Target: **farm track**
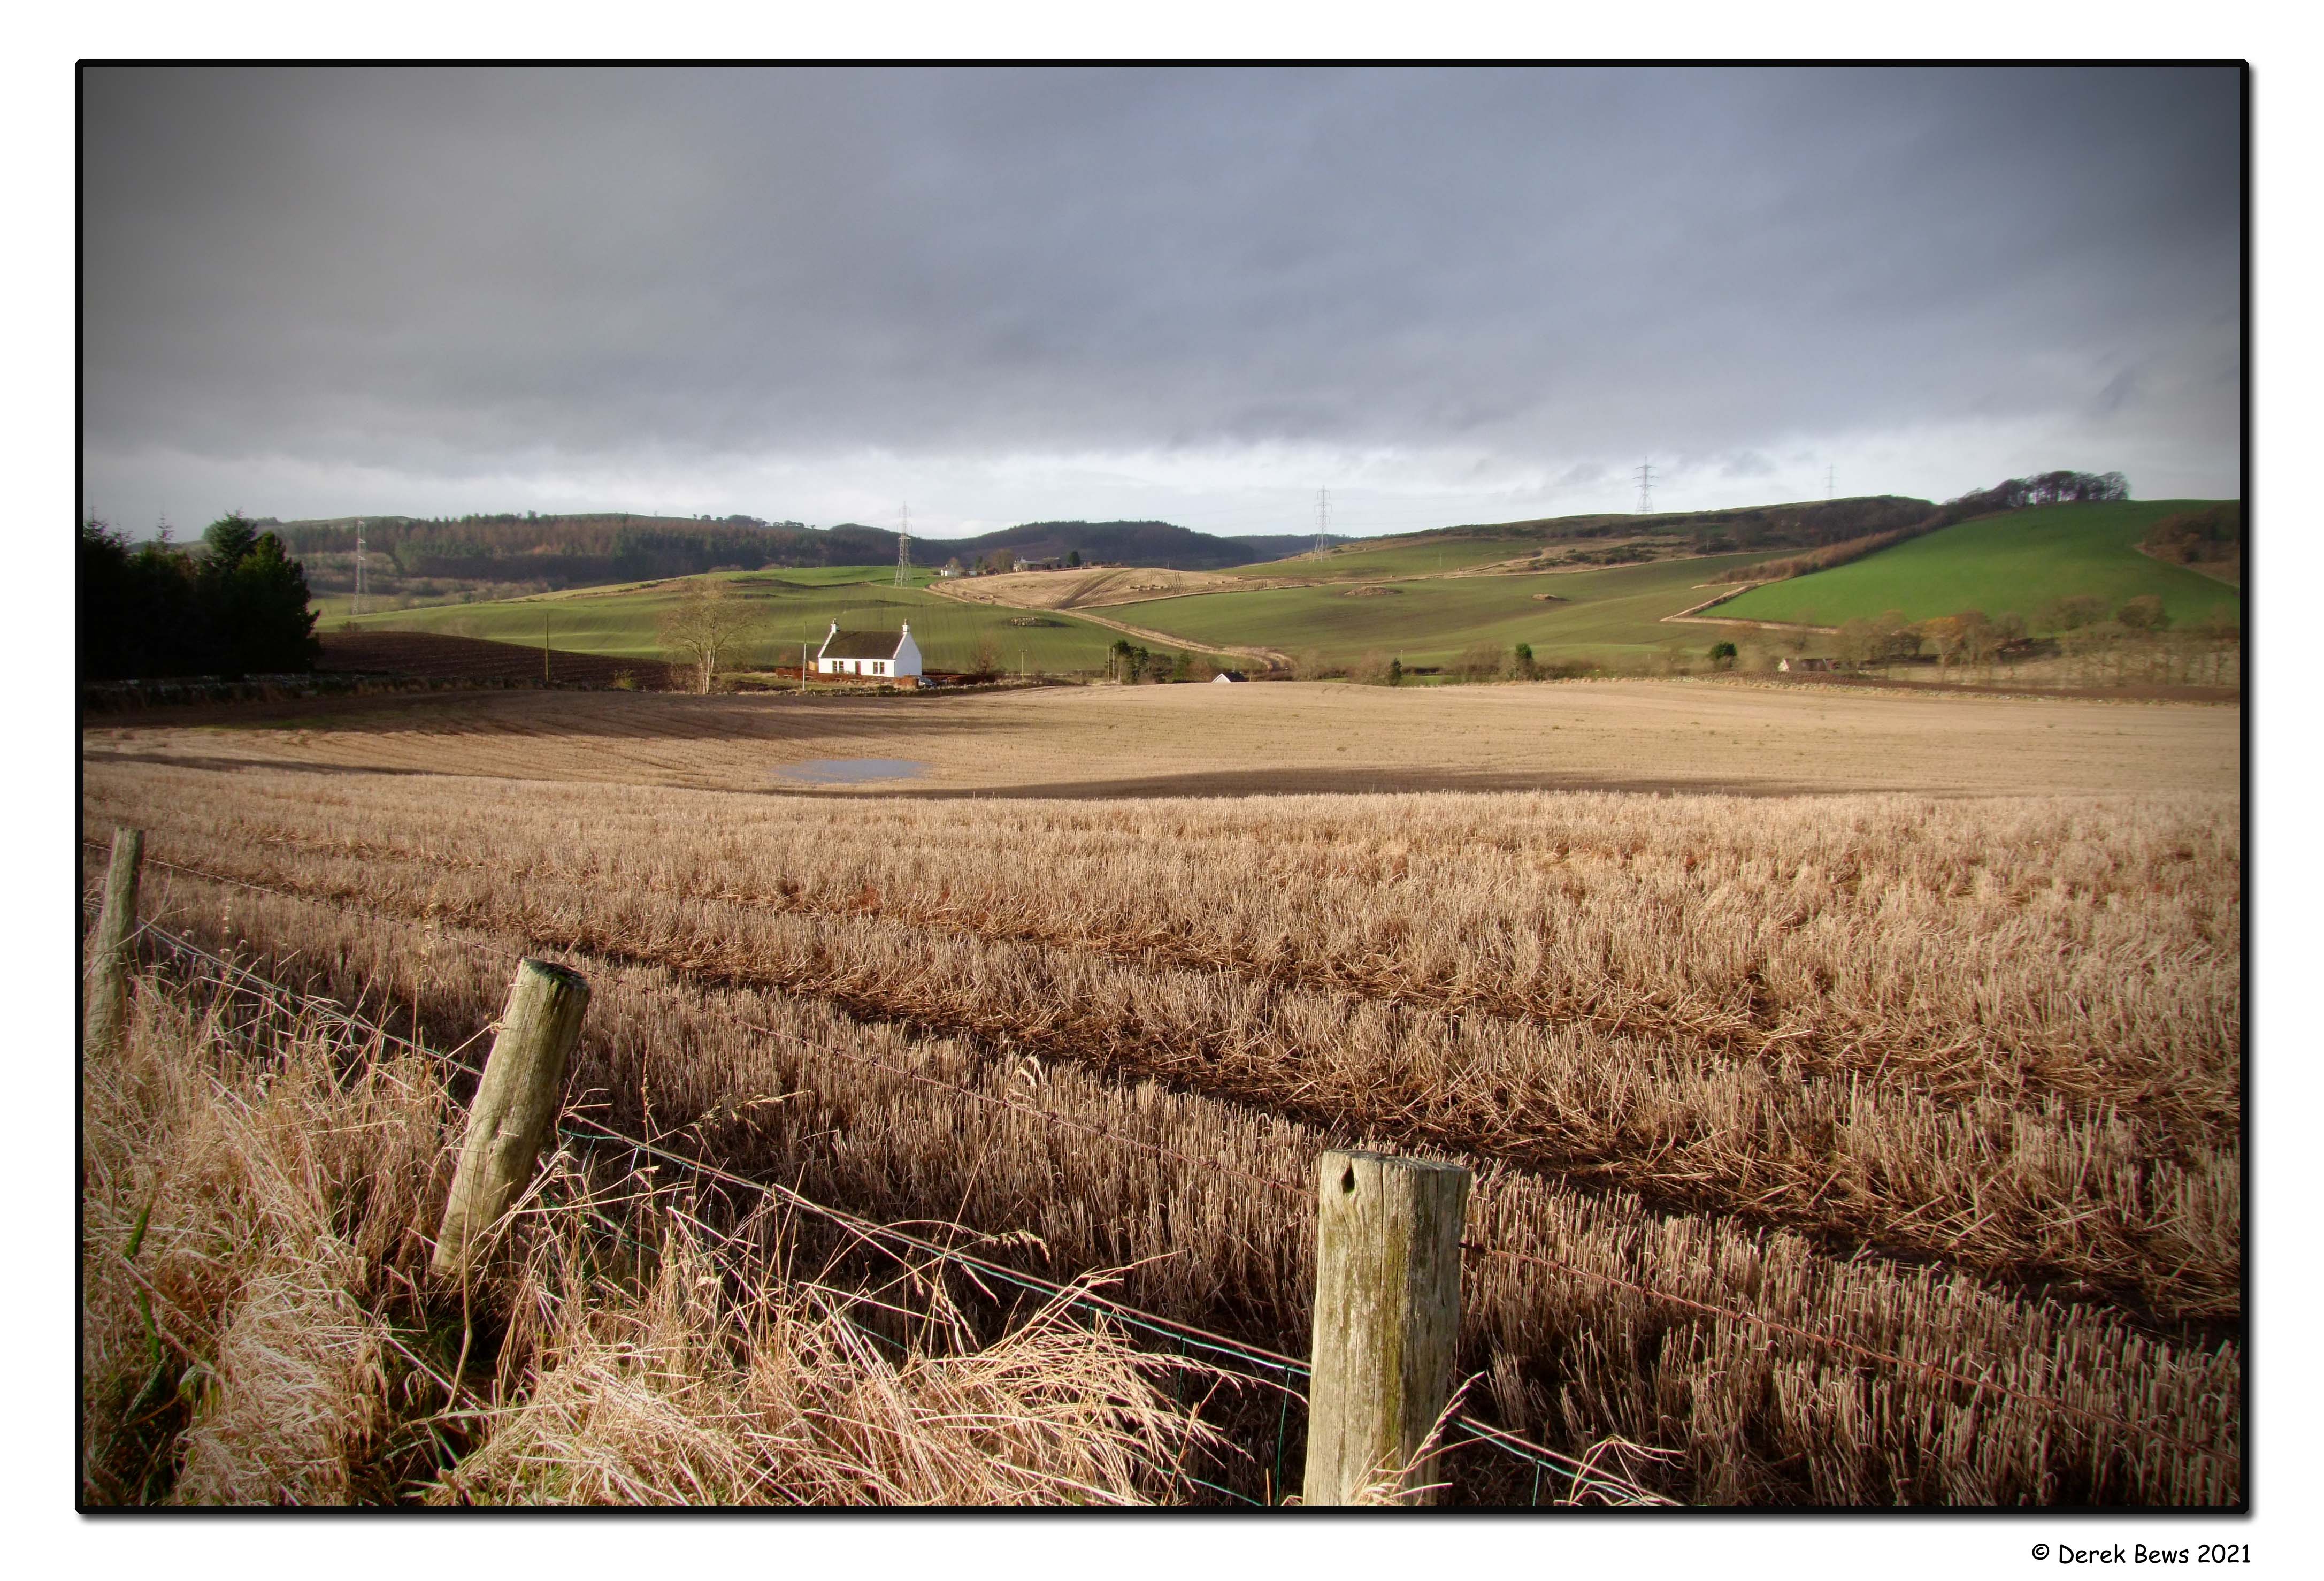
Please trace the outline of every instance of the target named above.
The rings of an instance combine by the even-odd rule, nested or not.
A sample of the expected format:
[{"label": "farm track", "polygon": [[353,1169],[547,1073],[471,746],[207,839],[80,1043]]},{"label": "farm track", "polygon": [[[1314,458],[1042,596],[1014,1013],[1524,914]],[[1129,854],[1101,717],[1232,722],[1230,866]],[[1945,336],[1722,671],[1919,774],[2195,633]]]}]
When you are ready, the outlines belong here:
[{"label": "farm track", "polygon": [[[1595,1197],[1486,1165],[1472,1203],[1471,1236],[1480,1244],[1553,1255],[1583,1275],[1557,1279],[1497,1257],[1469,1259],[1462,1363],[1503,1419],[1580,1446],[1609,1430],[1678,1451],[1671,1492],[1712,1502],[2219,1502],[2236,1496],[2240,1470],[2238,1348],[2161,1343],[2098,1311],[2011,1296],[1936,1272],[1818,1255],[1802,1241],[1700,1217],[1650,1215],[1619,1193]],[[618,1124],[683,1137],[734,1167],[778,1170],[810,1192],[894,1217],[942,1210],[1027,1250],[1047,1271],[1133,1262],[1129,1295],[1155,1309],[1296,1346],[1306,1319],[1305,1195],[1251,1190],[1252,1178],[1300,1182],[1327,1136],[1281,1116],[1018,1058],[990,1059],[955,1040],[929,1040],[785,996],[705,988],[656,968],[602,966],[576,1084]],[[467,1040],[497,1012],[507,963],[493,951],[480,957],[439,925],[389,926],[329,906],[226,889],[161,872],[152,899],[160,915],[350,1001],[370,990],[381,1013],[446,1045]],[[1775,1320],[1986,1373],[2005,1391],[1972,1401],[1911,1370],[1868,1369],[1722,1321],[1708,1322],[1607,1280],[1757,1311]],[[804,1054],[789,1039],[847,1050],[1131,1136],[1150,1136],[1215,1167],[1185,1171],[1125,1143],[1056,1133],[1030,1113],[967,1112],[917,1083]],[[2027,1401],[2036,1392],[2107,1418],[2153,1421],[2219,1451],[2194,1455]]]},{"label": "farm track", "polygon": [[[1290,670],[1290,656],[1277,650],[1257,645],[1213,644],[1148,628],[1093,612],[1096,607],[1129,607],[1126,604],[1094,606],[1074,606],[1069,611],[1074,618],[1168,648],[1184,649],[1226,657],[1261,661],[1271,669]],[[1062,612],[1067,607],[1010,605],[960,596],[939,585],[931,585],[930,591],[957,603],[982,607],[1056,608]],[[1143,603],[1156,600],[1140,599],[1130,603]]]},{"label": "farm track", "polygon": [[440,859],[374,841],[353,849],[245,825],[157,846],[198,855],[208,870],[419,922],[441,921],[675,972],[703,983],[817,995],[867,1019],[895,1021],[1273,1108],[1314,1123],[1389,1133],[1641,1196],[1667,1209],[1711,1211],[1803,1232],[1843,1253],[1864,1249],[1968,1268],[1999,1282],[2062,1283],[2074,1297],[2115,1301],[2163,1323],[2232,1324],[2239,1310],[2239,1198],[2231,1092],[2116,1070],[2106,1086],[2071,1059],[2020,1055],[2006,1084],[1975,1084],[1971,1065],[1995,1066],[1993,1047],[1955,1039],[1932,1059],[1894,1035],[1819,1069],[1812,1039],[1774,1036],[1748,1014],[1679,1019],[1665,1006],[1634,1003],[1575,1026],[1498,1013],[1453,985],[1301,983],[1296,956],[1256,971],[1179,957],[1163,942],[1036,938],[1037,920],[998,939],[954,921],[881,914],[838,896],[698,894],[665,871],[607,874],[536,848],[517,857]]}]

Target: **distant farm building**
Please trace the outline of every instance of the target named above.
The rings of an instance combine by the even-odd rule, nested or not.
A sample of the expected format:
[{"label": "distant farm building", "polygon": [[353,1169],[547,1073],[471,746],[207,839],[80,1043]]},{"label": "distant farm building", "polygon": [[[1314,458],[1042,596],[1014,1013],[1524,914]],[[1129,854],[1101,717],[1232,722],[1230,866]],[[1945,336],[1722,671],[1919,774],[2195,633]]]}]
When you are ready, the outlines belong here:
[{"label": "distant farm building", "polygon": [[817,670],[820,674],[896,680],[908,679],[916,685],[923,670],[921,655],[906,622],[898,633],[855,632],[842,632],[835,620],[818,653]]},{"label": "distant farm building", "polygon": [[1787,657],[1778,661],[1778,670],[1784,672],[1829,673],[1835,670],[1835,663],[1831,658],[1818,657],[1807,657],[1796,658]]},{"label": "distant farm building", "polygon": [[1213,684],[1243,682],[1248,679],[1242,672],[1232,670],[1223,670],[1214,676]]}]

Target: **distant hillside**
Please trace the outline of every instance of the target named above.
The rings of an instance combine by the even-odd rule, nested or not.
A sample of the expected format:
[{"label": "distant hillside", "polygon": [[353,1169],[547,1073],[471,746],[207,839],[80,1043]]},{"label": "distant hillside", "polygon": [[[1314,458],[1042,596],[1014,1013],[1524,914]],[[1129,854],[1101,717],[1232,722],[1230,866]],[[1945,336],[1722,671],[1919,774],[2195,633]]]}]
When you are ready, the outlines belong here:
[{"label": "distant hillside", "polygon": [[[368,590],[379,603],[438,601],[456,596],[503,596],[734,569],[883,565],[895,559],[898,534],[891,529],[846,522],[822,529],[738,515],[716,519],[598,513],[574,514],[508,513],[433,519],[392,516],[363,518]],[[1003,549],[1020,559],[1051,559],[1207,569],[1240,565],[1313,546],[1305,536],[1220,538],[1162,522],[1028,522],[971,538],[915,540],[915,562],[939,565],[956,558],[967,568]],[[263,522],[306,565],[313,590],[339,601],[355,587],[355,518]]]},{"label": "distant hillside", "polygon": [[[720,520],[604,513],[571,515],[504,514],[430,519],[393,516],[363,518],[367,578],[482,584],[518,584],[545,589],[694,574],[712,569],[874,563],[895,555],[895,533],[851,524],[825,530],[734,515]],[[269,523],[309,569],[311,585],[332,589],[352,587],[356,522],[346,519]]]},{"label": "distant hillside", "polygon": [[[834,621],[852,631],[893,632],[908,621],[930,669],[966,671],[992,662],[1035,674],[1093,674],[1103,671],[1117,633],[1065,612],[1030,614],[1017,608],[968,606],[930,592],[931,572],[920,569],[910,587],[897,588],[888,572],[769,571],[724,578],[747,613],[747,627],[728,657],[742,670],[798,663],[802,645],[819,642]],[[637,586],[570,590],[558,595],[388,611],[324,623],[326,633],[425,633],[554,651],[561,666],[567,653],[594,654],[611,661],[677,661],[661,630],[661,619],[684,595],[687,584],[667,579]],[[1175,656],[1175,647],[1155,641],[1148,649]]]},{"label": "distant hillside", "polygon": [[1065,559],[1078,552],[1083,561],[1189,570],[1220,569],[1312,549],[1313,536],[1218,537],[1159,521],[1116,522],[1057,521],[1027,523],[972,538],[916,541],[915,555],[936,565],[954,557],[970,569],[999,550],[1007,550],[1019,560]]},{"label": "distant hillside", "polygon": [[2051,630],[2044,611],[2057,600],[2089,596],[2110,611],[2134,597],[2154,595],[2173,621],[2184,624],[2222,609],[2236,619],[2241,602],[2236,588],[2141,551],[2142,541],[2157,522],[2210,505],[2210,501],[2125,501],[2039,505],[1955,523],[1839,567],[1760,586],[1704,613],[1716,617],[1827,624],[1896,611],[1914,622],[1974,609],[1995,617],[2016,614],[2036,636]]},{"label": "distant hillside", "polygon": [[[1261,560],[1284,558],[1311,550],[1314,545],[1314,536],[1311,534],[1279,534],[1276,535],[1245,535],[1233,537],[1226,541],[1250,548]],[[1351,538],[1342,535],[1326,534],[1323,540],[1327,548],[1354,541]]]},{"label": "distant hillside", "polygon": [[1607,513],[1450,528],[1415,537],[1422,541],[1439,536],[1526,544],[1566,542],[1644,534],[1686,539],[1695,553],[1719,554],[1780,548],[1813,548],[1919,522],[1936,508],[1932,502],[1913,497],[1883,495],[1771,504],[1686,513]]},{"label": "distant hillside", "polygon": [[1277,559],[1233,567],[1238,577],[1342,581],[1437,574],[1527,561],[1532,568],[1566,569],[1638,564],[1677,558],[1816,549],[1926,522],[1938,508],[1929,501],[1899,496],[1858,497],[1687,513],[1592,514],[1456,526],[1416,533],[1342,542],[1319,559],[1304,552],[1313,541],[1292,539],[1293,551]]}]

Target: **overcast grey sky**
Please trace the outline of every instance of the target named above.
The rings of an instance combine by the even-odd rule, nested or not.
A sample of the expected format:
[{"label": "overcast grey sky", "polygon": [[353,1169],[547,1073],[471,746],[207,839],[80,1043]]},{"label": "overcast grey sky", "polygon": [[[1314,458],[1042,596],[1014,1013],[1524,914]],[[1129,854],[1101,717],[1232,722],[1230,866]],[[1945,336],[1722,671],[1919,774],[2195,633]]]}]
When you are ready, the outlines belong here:
[{"label": "overcast grey sky", "polygon": [[1356,533],[1632,506],[1631,468],[1651,457],[1663,509],[1821,496],[1828,465],[1843,492],[1948,495],[2036,468],[2122,469],[2140,497],[2233,495],[2239,442],[2239,105],[2232,69],[1674,70],[89,71],[84,101],[84,484],[90,510],[141,534],[163,513],[185,533],[231,506],[270,516],[611,507],[891,523],[908,498],[916,528],[944,536],[1050,517],[1158,517],[1222,533],[1313,530],[1316,488],[1333,489],[1335,530]]}]

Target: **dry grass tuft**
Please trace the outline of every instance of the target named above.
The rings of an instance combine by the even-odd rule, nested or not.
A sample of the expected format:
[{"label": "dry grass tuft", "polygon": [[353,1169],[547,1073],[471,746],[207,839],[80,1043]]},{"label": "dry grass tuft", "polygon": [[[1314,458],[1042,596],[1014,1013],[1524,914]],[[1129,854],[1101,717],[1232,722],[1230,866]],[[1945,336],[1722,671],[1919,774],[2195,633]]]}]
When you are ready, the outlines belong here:
[{"label": "dry grass tuft", "polygon": [[1111,1328],[1079,1327],[1063,1302],[1052,1302],[990,1346],[964,1354],[881,1345],[825,1286],[788,1286],[760,1262],[745,1272],[721,1267],[688,1219],[673,1219],[642,1292],[597,1273],[585,1229],[539,1250],[515,1299],[539,1331],[529,1340],[513,1404],[488,1414],[484,1440],[430,1493],[437,1502],[639,1504],[1139,1504],[1170,1497],[1180,1456],[1216,1437],[1156,1391],[1163,1364],[1137,1355]]},{"label": "dry grass tuft", "polygon": [[84,1068],[85,1493],[94,1502],[343,1502],[360,1496],[380,1457],[392,1416],[389,1303],[420,1265],[420,1234],[441,1195],[442,1095],[431,1074],[408,1059],[367,1058],[344,1071],[345,1041],[313,1025],[266,1041],[263,1059],[224,1008],[161,993],[152,977],[139,982],[134,1017],[120,1055]]},{"label": "dry grass tuft", "polygon": [[[637,1179],[593,1187],[567,1168],[514,1226],[514,1281],[473,1293],[475,1309],[421,1281],[458,1115],[432,1069],[305,1021],[253,1023],[144,976],[124,1050],[87,1068],[83,1492],[91,1503],[300,1504],[393,1502],[567,1503],[1139,1503],[1182,1496],[1181,1461],[1218,1446],[1217,1434],[1170,1401],[1165,1379],[1197,1368],[1142,1356],[1109,1327],[1084,1327],[1055,1302],[981,1347],[934,1284],[904,1339],[883,1353],[848,1291],[783,1280],[784,1236],[716,1236]],[[472,1346],[498,1352],[484,1378],[457,1373]]]}]

